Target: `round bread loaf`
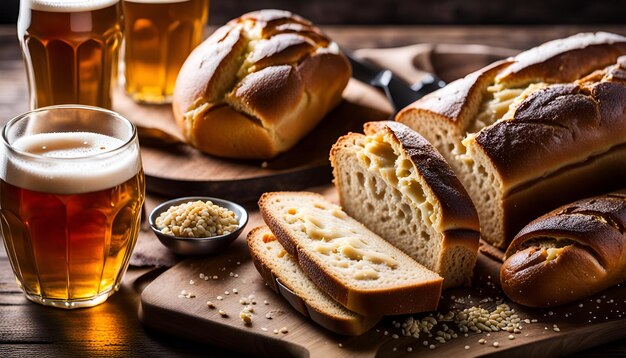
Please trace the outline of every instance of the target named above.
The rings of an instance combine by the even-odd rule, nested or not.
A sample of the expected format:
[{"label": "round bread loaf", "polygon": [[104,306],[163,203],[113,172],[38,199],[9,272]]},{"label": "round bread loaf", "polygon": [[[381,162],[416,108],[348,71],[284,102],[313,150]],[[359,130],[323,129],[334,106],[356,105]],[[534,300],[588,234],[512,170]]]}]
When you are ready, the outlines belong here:
[{"label": "round bread loaf", "polygon": [[180,70],[174,91],[173,108],[175,118],[187,141],[200,150],[213,155],[232,158],[249,158],[266,159],[288,150],[317,125],[326,114],[341,101],[343,91],[351,75],[350,65],[338,46],[308,21],[289,12],[277,10],[262,10],[249,13],[231,21],[216,31],[192,52]]}]

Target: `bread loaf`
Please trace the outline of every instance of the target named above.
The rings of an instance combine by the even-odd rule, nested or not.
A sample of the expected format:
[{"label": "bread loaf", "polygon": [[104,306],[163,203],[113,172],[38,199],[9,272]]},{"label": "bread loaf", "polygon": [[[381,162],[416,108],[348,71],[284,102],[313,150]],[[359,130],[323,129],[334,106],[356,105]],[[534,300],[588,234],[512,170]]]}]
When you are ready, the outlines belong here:
[{"label": "bread loaf", "polygon": [[331,150],[330,158],[342,208],[351,216],[428,268],[444,277],[443,288],[459,286],[470,282],[477,254],[480,233],[477,213],[471,199],[442,156],[420,135],[403,124],[396,122],[370,122],[365,125],[366,135],[351,133],[340,138]]},{"label": "bread loaf", "polygon": [[341,101],[343,91],[351,75],[350,65],[338,46],[307,20],[285,11],[273,10],[262,10],[243,15],[217,30],[191,53],[179,72],[174,91],[173,104],[174,116],[184,136],[189,143],[204,152],[218,156],[234,158],[270,158],[289,149],[321,121],[325,115]]},{"label": "bread loaf", "polygon": [[505,60],[493,64],[428,95],[401,111],[396,119],[419,132],[435,146],[449,162],[475,203],[480,218],[482,238],[496,246],[504,248],[521,228],[536,217],[566,203],[621,188],[626,178],[626,60],[626,38],[607,33],[586,33],[550,42]]},{"label": "bread loaf", "polygon": [[348,309],[365,316],[376,316],[412,313],[435,310],[441,293],[442,277],[427,269],[347,215],[336,205],[332,204],[319,194],[303,192],[275,192],[263,194],[259,202],[260,211],[266,223],[287,252],[292,255],[309,278],[321,289]]},{"label": "bread loaf", "polygon": [[548,307],[560,305],[580,299],[626,281],[626,195],[617,193],[578,201],[561,207],[537,219],[522,229],[512,242],[506,253],[506,260],[501,268],[500,277],[503,290],[511,300],[524,305],[534,307]]},{"label": "bread loaf", "polygon": [[286,298],[294,308],[325,328],[337,333],[347,335],[359,335],[370,329],[380,320],[376,317],[365,317],[348,310],[318,288],[305,274],[294,259],[284,249],[276,239],[267,226],[263,226],[252,229],[247,237],[247,243],[255,266],[269,287]]}]

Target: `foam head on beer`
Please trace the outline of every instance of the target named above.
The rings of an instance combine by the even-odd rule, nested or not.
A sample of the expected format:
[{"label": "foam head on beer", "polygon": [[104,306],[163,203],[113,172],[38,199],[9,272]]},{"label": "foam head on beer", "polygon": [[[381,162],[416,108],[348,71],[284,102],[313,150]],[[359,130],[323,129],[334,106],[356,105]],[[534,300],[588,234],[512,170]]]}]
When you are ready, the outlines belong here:
[{"label": "foam head on beer", "polygon": [[53,12],[79,12],[97,10],[111,6],[119,2],[119,0],[27,0],[31,9],[35,10]]},{"label": "foam head on beer", "polygon": [[[106,189],[125,182],[138,173],[141,165],[137,146],[123,147],[125,142],[119,139],[101,134],[86,132],[62,132],[58,133],[41,133],[19,138],[11,146],[23,155],[13,155],[5,165],[5,179],[8,183],[28,190],[58,194],[74,194],[90,192]],[[40,158],[33,161],[33,156]]]}]

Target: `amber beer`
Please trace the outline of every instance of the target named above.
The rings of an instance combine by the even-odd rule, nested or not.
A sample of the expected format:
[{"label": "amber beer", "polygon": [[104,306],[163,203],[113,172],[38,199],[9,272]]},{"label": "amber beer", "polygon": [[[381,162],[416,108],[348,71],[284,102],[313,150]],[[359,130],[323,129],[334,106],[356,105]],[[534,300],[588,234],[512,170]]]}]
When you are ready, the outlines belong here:
[{"label": "amber beer", "polygon": [[209,0],[124,0],[123,5],[125,24],[125,44],[124,48],[125,76],[125,90],[135,101],[151,103],[163,103],[170,102],[178,72],[188,55],[202,40],[203,28],[207,20]]},{"label": "amber beer", "polygon": [[29,82],[31,109],[57,104],[74,103],[112,108],[111,91],[116,80],[120,47],[122,39],[121,5],[118,0],[21,0],[18,24],[18,35],[21,45]]},{"label": "amber beer", "polygon": [[[136,241],[145,188],[138,146],[132,125],[128,124],[129,135],[119,135],[121,130],[96,132],[92,128],[82,131],[83,123],[76,123],[77,132],[54,131],[48,126],[41,131],[42,124],[32,123],[22,127],[38,132],[19,137],[6,133],[16,128],[15,120],[5,128],[5,154],[2,165],[3,169],[0,185],[0,211],[2,219],[2,230],[8,255],[18,282],[29,299],[43,304],[67,308],[92,306],[102,302],[118,288]],[[54,123],[55,119],[40,118],[41,121],[48,120]],[[88,116],[83,115],[78,119],[83,120]],[[101,117],[92,120],[102,121]]]}]

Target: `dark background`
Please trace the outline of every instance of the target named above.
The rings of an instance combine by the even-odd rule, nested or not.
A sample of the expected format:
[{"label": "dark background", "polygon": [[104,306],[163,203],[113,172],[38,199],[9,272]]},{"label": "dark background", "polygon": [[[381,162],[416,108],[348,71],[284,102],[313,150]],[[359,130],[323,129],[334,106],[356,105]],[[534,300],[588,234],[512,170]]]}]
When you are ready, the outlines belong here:
[{"label": "dark background", "polygon": [[[249,11],[265,8],[273,8],[289,10],[320,24],[623,24],[626,20],[626,0],[596,1],[592,0],[448,0],[273,0],[212,0],[210,7],[209,24],[220,25],[231,19]],[[0,23],[16,23],[20,0],[0,0]]]}]

